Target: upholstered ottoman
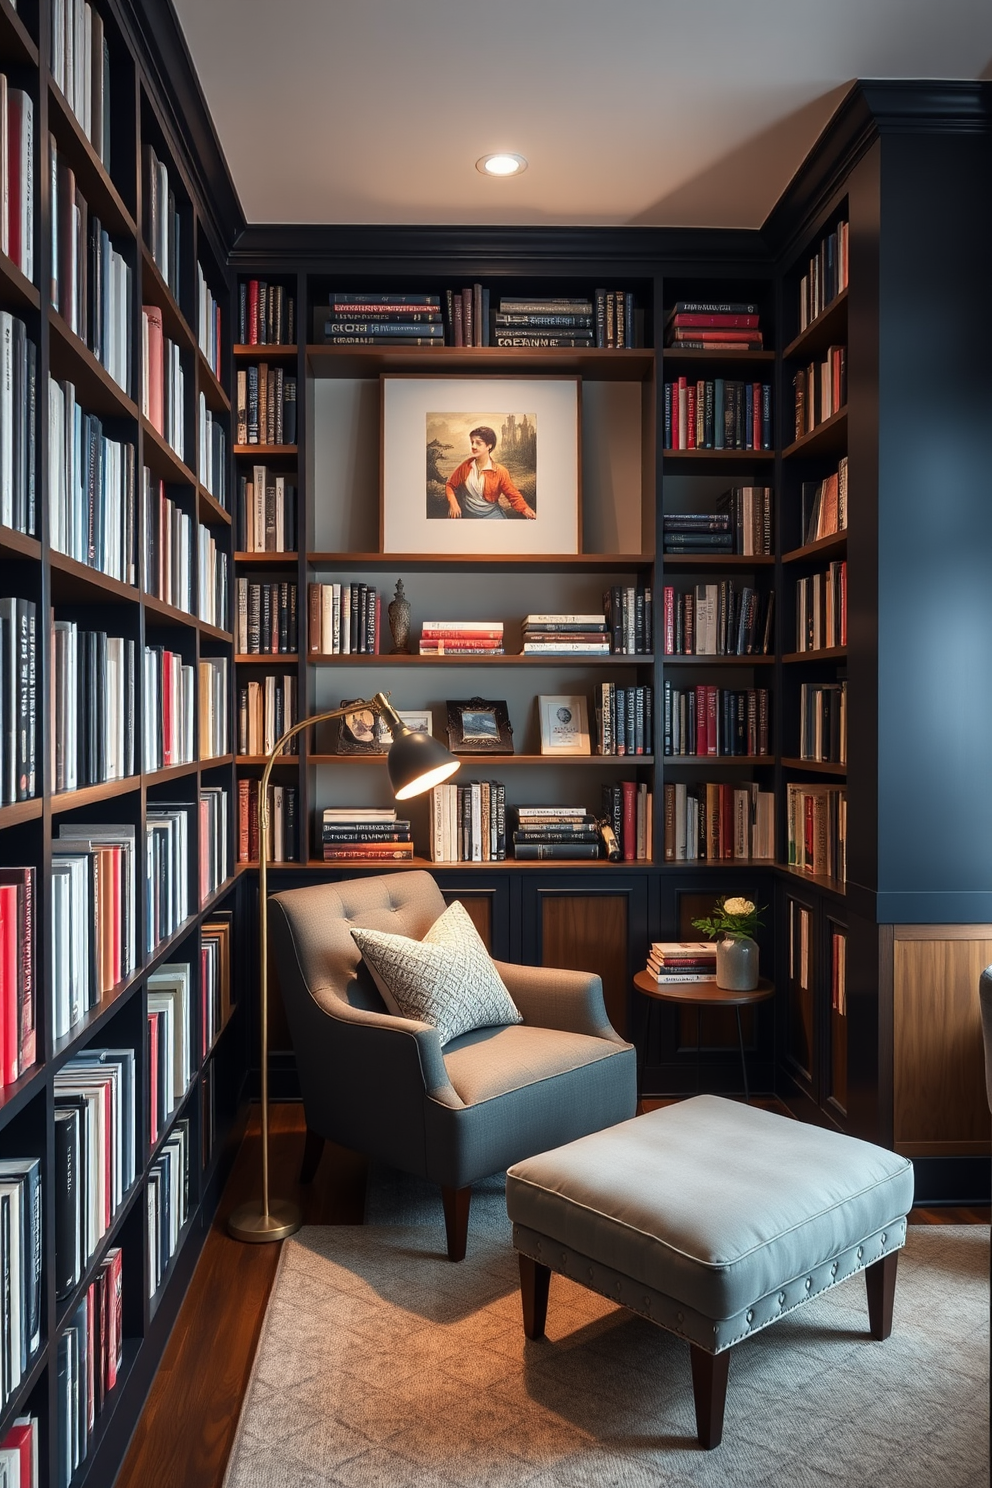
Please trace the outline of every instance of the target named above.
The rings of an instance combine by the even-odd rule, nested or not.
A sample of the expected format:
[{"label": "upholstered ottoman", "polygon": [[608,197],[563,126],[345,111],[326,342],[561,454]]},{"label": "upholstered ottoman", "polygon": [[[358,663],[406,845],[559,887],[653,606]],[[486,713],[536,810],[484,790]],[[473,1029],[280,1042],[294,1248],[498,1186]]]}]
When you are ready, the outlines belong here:
[{"label": "upholstered ottoman", "polygon": [[530,1339],[544,1334],[551,1271],[559,1272],[685,1338],[689,1344],[697,1427],[701,1445],[714,1448],[721,1440],[731,1347],[857,1271],[865,1271],[871,1335],[884,1340],[891,1330],[898,1249],[905,1243],[906,1217],[914,1194],[911,1162],[874,1145],[718,1097],[700,1096],[651,1112],[516,1164],[507,1171],[507,1207],[519,1256],[525,1332]]}]

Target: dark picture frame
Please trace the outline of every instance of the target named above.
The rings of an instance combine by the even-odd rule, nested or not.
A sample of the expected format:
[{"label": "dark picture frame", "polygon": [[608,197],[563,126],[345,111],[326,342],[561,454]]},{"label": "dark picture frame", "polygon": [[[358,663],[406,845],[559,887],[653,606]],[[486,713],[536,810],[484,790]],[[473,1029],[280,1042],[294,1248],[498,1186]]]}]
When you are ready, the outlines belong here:
[{"label": "dark picture frame", "polygon": [[514,753],[512,730],[505,700],[496,701],[476,697],[466,700],[446,700],[448,749],[454,754],[494,755]]},{"label": "dark picture frame", "polygon": [[356,711],[336,720],[335,753],[341,755],[380,755],[386,753],[387,747],[381,735],[381,716],[370,707],[360,707],[361,699],[351,700],[341,699],[340,707],[350,707],[354,702]]}]

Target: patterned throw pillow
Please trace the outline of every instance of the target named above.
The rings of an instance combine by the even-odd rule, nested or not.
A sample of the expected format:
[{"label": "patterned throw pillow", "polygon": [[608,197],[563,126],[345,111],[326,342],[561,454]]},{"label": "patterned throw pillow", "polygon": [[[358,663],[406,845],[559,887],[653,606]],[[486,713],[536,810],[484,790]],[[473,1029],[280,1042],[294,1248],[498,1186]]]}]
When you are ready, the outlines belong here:
[{"label": "patterned throw pillow", "polygon": [[442,1046],[462,1034],[478,1028],[523,1022],[522,1017],[499,975],[466,909],[455,900],[431,927],[422,941],[386,932],[353,928],[352,934],[390,1011],[437,1027]]}]

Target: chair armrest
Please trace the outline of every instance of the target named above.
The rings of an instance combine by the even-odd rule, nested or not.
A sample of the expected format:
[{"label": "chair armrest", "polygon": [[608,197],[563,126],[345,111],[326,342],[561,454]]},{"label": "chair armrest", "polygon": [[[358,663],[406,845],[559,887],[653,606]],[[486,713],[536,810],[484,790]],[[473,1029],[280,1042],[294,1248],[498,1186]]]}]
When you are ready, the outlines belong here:
[{"label": "chair armrest", "polygon": [[375,1065],[379,1085],[402,1108],[404,1096],[424,1096],[453,1108],[462,1108],[464,1103],[451,1085],[444,1062],[438,1030],[433,1026],[414,1020],[354,1007],[335,996],[331,1007],[323,999],[319,1004],[324,1014],[339,1024],[335,1037],[338,1042],[337,1057],[353,1058],[361,1067]]},{"label": "chair armrest", "polygon": [[523,1017],[525,1024],[602,1038],[621,1045],[626,1043],[613,1028],[606,1013],[601,979],[598,975],[579,971],[497,962],[495,966]]}]

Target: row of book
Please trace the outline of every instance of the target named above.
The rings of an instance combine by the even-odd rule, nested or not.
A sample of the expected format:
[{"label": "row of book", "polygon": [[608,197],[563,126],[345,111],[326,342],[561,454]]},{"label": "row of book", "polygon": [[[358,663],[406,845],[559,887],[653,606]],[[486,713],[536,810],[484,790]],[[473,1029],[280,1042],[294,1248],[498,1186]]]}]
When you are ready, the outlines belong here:
[{"label": "row of book", "polygon": [[798,440],[845,407],[847,402],[847,354],[845,346],[833,345],[828,348],[824,360],[810,363],[806,367],[797,369],[793,378],[795,406],[795,439]]},{"label": "row of book", "polygon": [[613,837],[612,843],[606,837],[606,856],[612,861],[642,861],[652,858],[653,828],[653,795],[644,782],[626,780],[602,785],[600,823],[608,826]]},{"label": "row of book", "polygon": [[48,417],[48,485],[51,545],[54,549],[127,585],[137,582],[136,481],[136,449],[133,442],[115,440],[105,435],[100,418],[82,411],[72,382],[60,383],[50,377]]},{"label": "row of book", "polygon": [[412,826],[408,819],[400,819],[394,808],[325,808],[321,822],[321,848],[324,861],[354,858],[380,860],[408,860],[413,858]]},{"label": "row of book", "polygon": [[92,213],[67,160],[59,154],[54,136],[48,135],[51,206],[52,242],[50,300],[68,326],[89,348],[117,385],[130,396],[134,384],[131,362],[131,318],[133,299],[133,273],[123,254],[117,251],[99,218]]},{"label": "row of book", "polygon": [[606,617],[593,614],[528,614],[521,623],[521,654],[546,656],[563,655],[607,655],[611,653],[611,635]]},{"label": "row of book", "polygon": [[[250,680],[238,687],[237,754],[255,757],[267,756],[282,736],[297,720],[297,678],[289,673]],[[298,753],[298,742],[295,736],[282,746],[281,754],[290,755]]]},{"label": "row of book", "polygon": [[198,563],[199,567],[197,591],[198,599],[197,611],[200,621],[226,631],[229,625],[230,605],[229,597],[230,567],[229,555],[219,545],[212,532],[207,526],[200,524],[198,530]]},{"label": "row of book", "polygon": [[663,544],[665,553],[702,552],[722,552],[745,556],[769,556],[772,551],[772,492],[770,487],[734,487],[718,498],[713,511],[670,513],[663,514]]},{"label": "row of book", "polygon": [[169,1117],[182,1101],[191,1081],[195,1062],[190,963],[164,963],[148,976],[146,986],[148,1105],[148,1143],[154,1145],[167,1125]]},{"label": "row of book", "polygon": [[734,689],[702,684],[679,689],[666,680],[663,690],[663,732],[665,756],[751,757],[768,755],[770,735],[770,694],[767,688]]},{"label": "row of book", "polygon": [[665,554],[684,554],[688,553],[706,555],[733,554],[738,548],[730,512],[717,510],[712,512],[665,513],[662,519],[663,549]]},{"label": "row of book", "polygon": [[194,710],[195,706],[195,669],[179,654],[159,644],[144,647],[142,694],[145,726],[142,731],[142,767],[145,772],[152,772],[180,764],[191,763],[195,758]]},{"label": "row of book", "polygon": [[733,580],[723,580],[718,583],[701,583],[681,593],[670,585],[663,589],[664,651],[665,655],[765,655],[773,650],[774,590],[762,593],[749,585],[737,586]]},{"label": "row of book", "polygon": [[0,870],[0,1087],[14,1083],[37,1061],[35,936],[36,930],[36,869],[32,866],[2,866]]},{"label": "row of book", "polygon": [[126,778],[135,773],[136,640],[84,629],[75,621],[53,618],[51,630],[52,668],[52,782],[56,793]]},{"label": "row of book", "polygon": [[37,782],[36,753],[37,685],[38,681],[36,605],[34,601],[16,597],[0,598],[0,804],[9,804],[35,797]]},{"label": "row of book", "polygon": [[91,1048],[74,1055],[54,1075],[55,1141],[55,1289],[58,1300],[67,1297],[78,1284],[135,1181],[138,1140],[135,1050],[126,1048]]},{"label": "row of book", "polygon": [[251,478],[240,477],[237,542],[239,552],[294,552],[296,547],[297,523],[297,495],[295,485],[283,474],[277,474],[262,465],[254,465]]},{"label": "row of book", "polygon": [[602,856],[603,840],[595,815],[582,806],[570,807],[550,807],[538,804],[534,806],[518,806],[511,809],[511,834],[513,857],[519,860],[594,860]]},{"label": "row of book", "polygon": [[52,899],[51,932],[52,975],[50,989],[49,1017],[53,1038],[63,1038],[105,994],[137,968],[136,829],[132,824],[62,823],[53,848],[50,886]]},{"label": "row of book", "polygon": [[118,1380],[123,1361],[122,1251],[119,1246],[110,1249],[58,1340],[55,1389],[57,1440],[51,1480],[59,1488],[66,1488],[88,1455],[94,1429]]},{"label": "row of book", "polygon": [[814,762],[845,764],[847,760],[847,683],[845,679],[834,682],[805,682],[800,687],[800,758]]},{"label": "row of book", "polygon": [[379,654],[382,596],[376,587],[362,582],[316,582],[308,585],[308,651],[312,654]]},{"label": "row of book", "polygon": [[110,53],[100,13],[85,0],[52,0],[50,15],[50,44],[49,63],[52,77],[105,169],[110,171],[111,128],[110,123]]},{"label": "row of book", "polygon": [[0,73],[0,147],[6,170],[5,189],[0,195],[0,248],[30,281],[34,283],[35,263],[34,230],[34,184],[35,128],[34,101],[29,93],[10,84],[6,74]]},{"label": "row of book", "polygon": [[[298,834],[297,787],[270,782],[267,789],[268,817],[267,862],[299,861]],[[241,777],[238,782],[238,861],[242,863],[258,863],[260,856],[259,826],[258,819],[260,780]]]},{"label": "row of book", "polygon": [[[237,654],[244,655],[295,654],[297,645],[297,585],[295,581],[258,582],[239,577],[236,581],[236,606],[235,643]],[[316,588],[327,587],[312,585],[311,592]]]},{"label": "row of book", "polygon": [[796,580],[796,652],[815,652],[826,648],[845,647],[847,643],[847,560],[833,560],[827,569]]},{"label": "row of book", "polygon": [[594,347],[612,349],[634,348],[638,341],[635,323],[634,298],[630,291],[602,289],[594,290],[592,297],[547,297],[530,298],[502,297],[494,319],[492,335],[494,345],[513,347]]},{"label": "row of book", "polygon": [[238,445],[295,445],[297,441],[297,379],[285,372],[282,365],[271,366],[264,362],[238,369],[236,379],[236,428]]},{"label": "row of book", "polygon": [[229,793],[223,786],[201,786],[199,792],[199,860],[198,864],[199,898],[201,905],[225,883],[230,875],[229,860]]},{"label": "row of book", "polygon": [[845,454],[839,461],[837,470],[818,481],[803,482],[801,489],[801,544],[805,545],[846,530],[848,525],[848,458]]},{"label": "row of book", "polygon": [[218,382],[221,382],[222,368],[221,354],[222,340],[222,320],[220,303],[213,296],[201,265],[197,261],[196,270],[197,310],[197,333],[199,349]]},{"label": "row of book", "polygon": [[830,877],[842,883],[846,882],[847,788],[840,785],[814,785],[791,782],[786,785],[787,863],[816,875]]},{"label": "row of book", "polygon": [[225,912],[203,922],[201,927],[200,942],[201,1051],[204,1058],[209,1054],[232,1013],[232,953],[233,919],[231,912]]},{"label": "row of book", "polygon": [[168,166],[157,154],[151,144],[146,142],[144,147],[145,161],[144,233],[146,245],[159,272],[177,304],[180,300],[180,257],[181,227],[176,195],[170,183]]},{"label": "row of book", "polygon": [[141,410],[152,426],[166,441],[181,461],[185,461],[185,373],[182,363],[179,344],[164,334],[161,309],[155,305],[142,305],[142,389]]},{"label": "row of book", "polygon": [[666,782],[664,786],[663,850],[665,861],[715,861],[723,859],[773,859],[775,855],[775,813],[773,792],[761,790],[754,781],[734,784],[717,782]]},{"label": "row of book", "polygon": [[427,656],[461,655],[482,657],[504,654],[504,625],[502,621],[492,620],[465,620],[456,618],[451,620],[427,620],[422,623],[419,645],[419,655]]},{"label": "row of book", "polygon": [[0,1324],[0,1402],[4,1408],[20,1386],[41,1343],[42,1283],[44,1240],[40,1163],[37,1158],[10,1158],[0,1160],[0,1264],[4,1281],[4,1302]]},{"label": "row of book", "polygon": [[198,442],[198,480],[224,509],[228,509],[227,467],[227,433],[220,416],[213,414],[207,407],[205,394],[200,392],[199,399]]},{"label": "row of book", "polygon": [[757,303],[713,301],[678,301],[667,314],[665,325],[665,347],[684,350],[702,350],[723,353],[730,351],[752,351],[764,349],[763,334],[760,327],[760,311]]},{"label": "row of book", "polygon": [[824,236],[815,254],[810,257],[807,271],[799,281],[799,330],[804,331],[848,286],[849,264],[849,223],[841,218],[833,230]]},{"label": "row of book", "polygon": [[716,973],[716,942],[651,942],[646,961],[646,971],[659,983],[689,983],[714,981]]},{"label": "row of book", "polygon": [[281,285],[254,278],[239,281],[238,324],[238,345],[291,345],[296,339],[295,298]]},{"label": "row of book", "polygon": [[431,346],[579,347],[630,348],[638,342],[633,295],[630,291],[598,289],[590,296],[521,298],[503,295],[495,312],[490,309],[490,289],[478,282],[459,289],[447,289],[443,304],[438,294],[394,294],[370,290],[363,293],[331,292],[328,305],[315,308],[314,339],[330,345],[362,344]]},{"label": "row of book", "polygon": [[610,682],[598,684],[594,698],[597,753],[607,756],[631,756],[652,755],[654,751],[654,729],[653,688],[649,685],[620,685]]},{"label": "row of book", "polygon": [[770,384],[719,378],[697,380],[682,376],[664,385],[664,449],[675,451],[699,449],[722,450],[770,450],[772,446],[772,397]]},{"label": "row of book", "polygon": [[228,689],[229,661],[226,656],[201,656],[199,660],[199,750],[201,760],[217,759],[230,753],[230,730]]},{"label": "row of book", "polygon": [[142,470],[143,546],[141,566],[142,584],[145,592],[187,613],[193,612],[193,518],[167,495],[164,481],[155,478],[146,465]]},{"label": "row of book", "polygon": [[146,1191],[148,1264],[148,1295],[153,1299],[161,1287],[171,1260],[178,1250],[180,1237],[190,1213],[189,1175],[190,1157],[190,1121],[182,1118],[175,1124],[149,1168]]},{"label": "row of book", "polygon": [[448,782],[435,786],[429,795],[429,831],[431,860],[437,862],[505,861],[507,852],[505,784],[497,780],[476,781],[459,784]]},{"label": "row of book", "polygon": [[610,637],[612,651],[616,654],[647,655],[653,651],[654,618],[653,605],[653,590],[651,585],[641,582],[630,585],[613,585],[604,591],[602,598],[604,614]]},{"label": "row of book", "polygon": [[166,803],[157,801],[146,808],[144,875],[145,911],[145,952],[149,956],[187,920],[191,910],[190,856],[192,806],[188,802]]},{"label": "row of book", "polygon": [[36,525],[37,347],[28,335],[24,322],[6,310],[0,310],[0,524],[33,535]]}]

